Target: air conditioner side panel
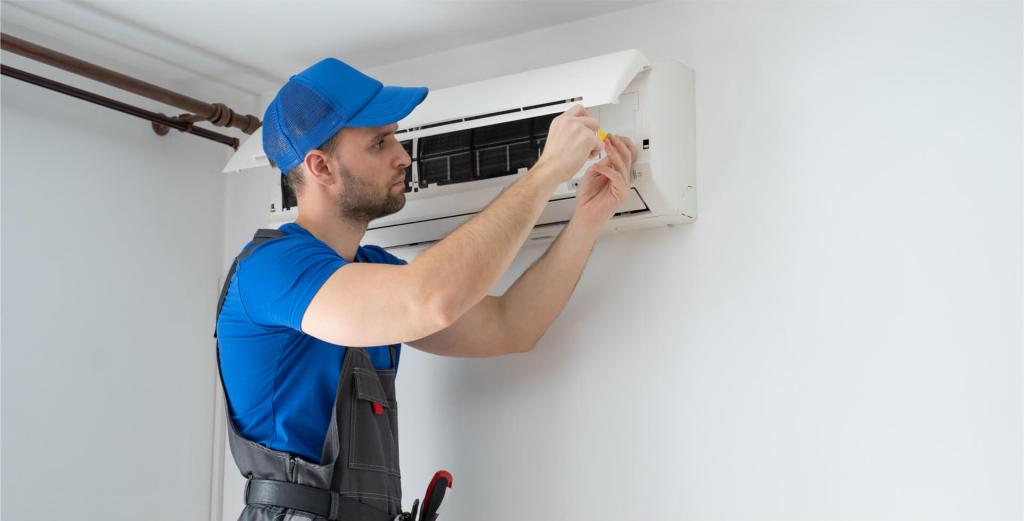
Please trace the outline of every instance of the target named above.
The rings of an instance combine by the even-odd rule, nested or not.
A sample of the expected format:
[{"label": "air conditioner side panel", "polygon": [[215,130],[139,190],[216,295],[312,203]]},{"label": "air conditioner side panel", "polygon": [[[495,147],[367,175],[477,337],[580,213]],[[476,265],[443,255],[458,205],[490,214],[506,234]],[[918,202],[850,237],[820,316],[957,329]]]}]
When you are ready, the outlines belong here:
[{"label": "air conditioner side panel", "polygon": [[642,112],[650,132],[650,179],[639,180],[641,194],[655,215],[675,214],[684,216],[684,223],[696,220],[696,135],[695,74],[692,69],[678,62],[667,61],[653,64],[650,71],[643,100]]}]

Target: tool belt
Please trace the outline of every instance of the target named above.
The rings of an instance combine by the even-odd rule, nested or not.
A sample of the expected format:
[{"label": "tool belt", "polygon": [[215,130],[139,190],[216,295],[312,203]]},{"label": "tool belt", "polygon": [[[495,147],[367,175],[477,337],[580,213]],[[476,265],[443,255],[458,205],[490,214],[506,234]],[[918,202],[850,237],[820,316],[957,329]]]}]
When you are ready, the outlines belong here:
[{"label": "tool belt", "polygon": [[[246,483],[244,497],[245,505],[274,506],[303,511],[331,521],[415,521],[420,500],[415,501],[411,512],[405,512],[394,516],[351,498],[343,497],[339,493],[315,487],[282,481],[251,478]],[[438,516],[436,512],[445,494],[445,489],[452,486],[452,475],[445,471],[438,471],[428,487],[419,521],[435,521]]]}]

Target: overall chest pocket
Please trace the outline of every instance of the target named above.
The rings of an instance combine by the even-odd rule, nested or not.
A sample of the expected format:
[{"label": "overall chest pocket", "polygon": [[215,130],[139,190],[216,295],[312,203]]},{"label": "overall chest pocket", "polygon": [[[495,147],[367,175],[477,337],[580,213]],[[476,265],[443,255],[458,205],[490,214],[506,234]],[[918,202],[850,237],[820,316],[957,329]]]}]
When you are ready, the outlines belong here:
[{"label": "overall chest pocket", "polygon": [[399,465],[397,431],[397,406],[392,392],[390,397],[386,391],[376,372],[361,368],[355,368],[353,372],[353,402],[349,419],[350,437],[351,442],[348,457],[350,468],[385,472],[396,476],[400,475]]}]

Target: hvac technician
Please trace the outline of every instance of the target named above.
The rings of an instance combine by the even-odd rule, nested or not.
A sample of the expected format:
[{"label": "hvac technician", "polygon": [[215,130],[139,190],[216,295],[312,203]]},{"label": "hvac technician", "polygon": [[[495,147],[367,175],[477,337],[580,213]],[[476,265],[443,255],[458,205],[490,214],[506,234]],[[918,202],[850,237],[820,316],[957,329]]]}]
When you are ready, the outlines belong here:
[{"label": "hvac technician", "polygon": [[[609,135],[605,143],[598,136],[598,123],[578,104],[553,120],[540,160],[480,213],[407,264],[376,245],[359,245],[370,221],[403,209],[405,172],[412,160],[394,135],[397,124],[427,96],[428,88],[389,87],[330,57],[293,76],[277,93],[263,119],[263,147],[269,159],[281,170],[298,199],[298,218],[276,230],[260,230],[235,260],[222,293],[217,320],[219,363],[228,403],[229,442],[235,461],[248,480],[242,521],[270,520],[309,511],[319,518],[349,521],[411,519],[401,508],[395,380],[402,343],[443,356],[484,357],[530,351],[562,309],[573,290],[601,228],[627,194],[629,169],[637,149],[627,138]],[[590,167],[578,188],[574,215],[547,252],[502,295],[488,296],[521,247],[556,187],[567,180],[602,149],[607,157]],[[432,520],[425,501],[423,519]]]}]

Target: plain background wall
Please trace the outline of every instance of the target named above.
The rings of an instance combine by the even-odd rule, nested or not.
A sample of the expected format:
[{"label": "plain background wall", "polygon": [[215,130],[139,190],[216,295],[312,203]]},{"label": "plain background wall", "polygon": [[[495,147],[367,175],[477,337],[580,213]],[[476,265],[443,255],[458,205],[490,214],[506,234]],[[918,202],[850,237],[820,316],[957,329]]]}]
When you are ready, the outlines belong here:
[{"label": "plain background wall", "polygon": [[[567,309],[532,353],[488,360],[449,360],[406,349],[399,382],[406,503],[419,496],[434,469],[446,467],[456,475],[444,520],[496,519],[1019,519],[1021,515],[1021,264],[1021,8],[1019,3],[659,4],[367,70],[390,84],[445,86],[635,47],[654,59],[678,59],[697,70],[699,216],[697,224],[602,237]],[[214,379],[212,312],[226,262],[263,222],[268,173],[218,175],[229,149],[189,136],[154,137],[142,122],[4,78],[2,82],[2,297],[3,519],[205,519],[208,514]],[[532,245],[520,255],[496,291],[503,291],[545,248]],[[237,516],[238,473],[227,461],[224,510]]]},{"label": "plain background wall", "polygon": [[[871,4],[851,3],[655,5],[375,69],[385,83],[439,87],[629,48],[689,64],[697,73],[699,218],[693,225],[624,234],[600,240],[572,301],[532,354],[495,360],[449,361],[408,351],[400,380],[406,493],[420,495],[433,468],[449,467],[456,477],[447,519],[631,519],[796,519],[1017,519],[1021,517],[1021,4]],[[542,250],[531,247],[518,259],[503,285],[511,282]]]},{"label": "plain background wall", "polygon": [[[399,376],[405,503],[421,495],[434,469],[448,468],[456,479],[443,515],[447,520],[740,519],[1020,519],[1022,439],[1021,10],[1019,3],[745,3],[657,4],[367,70],[387,84],[443,87],[630,48],[643,50],[652,60],[677,59],[697,70],[699,218],[695,224],[602,237],[570,303],[532,353],[496,359],[464,360],[435,357],[406,348]],[[233,256],[260,224],[268,172],[229,176],[228,252]],[[501,292],[545,250],[541,245],[524,249],[496,291]],[[240,479],[228,460],[224,512],[237,516]]]},{"label": "plain background wall", "polygon": [[[0,517],[6,521],[69,519],[108,520],[139,519],[177,521],[209,518],[215,365],[211,337],[222,259],[225,180],[220,170],[232,151],[223,145],[173,131],[166,138],[155,135],[146,122],[5,77],[2,81],[2,401],[3,503]],[[4,62],[154,110],[167,111],[166,107],[4,53]]]}]

